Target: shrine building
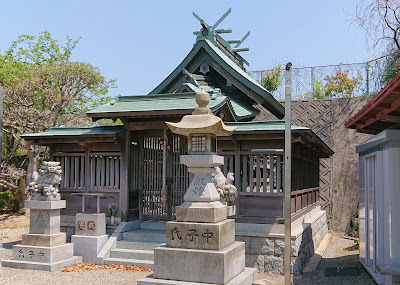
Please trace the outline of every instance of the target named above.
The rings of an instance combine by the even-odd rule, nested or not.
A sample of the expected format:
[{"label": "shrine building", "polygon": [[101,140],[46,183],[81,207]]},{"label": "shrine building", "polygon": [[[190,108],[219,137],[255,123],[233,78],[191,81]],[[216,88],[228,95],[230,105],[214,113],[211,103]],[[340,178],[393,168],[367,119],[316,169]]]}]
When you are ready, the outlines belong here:
[{"label": "shrine building", "polygon": [[[94,122],[100,119],[120,119],[124,124],[120,126],[74,127],[51,128],[46,132],[22,135],[24,139],[31,144],[49,147],[51,160],[60,161],[63,173],[60,188],[61,197],[66,200],[67,206],[62,212],[63,217],[73,216],[81,210],[81,198],[71,193],[85,192],[102,193],[115,199],[101,199],[101,210],[108,213],[108,203],[118,203],[117,218],[124,222],[135,221],[165,221],[174,220],[176,206],[180,205],[191,178],[186,167],[180,163],[180,155],[187,153],[187,137],[174,134],[169,130],[165,122],[179,122],[184,115],[191,114],[197,106],[195,96],[203,89],[210,94],[209,106],[213,114],[221,118],[227,127],[237,127],[231,136],[217,137],[216,152],[224,157],[224,164],[221,169],[225,176],[230,172],[234,173],[234,182],[239,194],[236,204],[237,239],[250,239],[253,233],[260,233],[259,237],[270,238],[274,243],[272,256],[283,258],[276,247],[277,239],[283,238],[284,134],[284,107],[262,86],[245,71],[249,64],[240,53],[249,49],[240,46],[250,33],[240,39],[228,40],[221,36],[226,33],[231,33],[232,29],[221,29],[217,27],[230,12],[230,9],[215,25],[209,25],[195,14],[201,25],[200,30],[194,32],[196,39],[192,49],[175,70],[147,95],[117,96],[112,102],[86,113]],[[297,248],[296,257],[306,248],[310,256],[310,241],[315,249],[327,231],[326,216],[319,206],[320,158],[328,158],[334,153],[310,128],[292,125],[292,189],[291,200],[293,239],[303,238]],[[259,121],[255,118],[264,108],[276,116],[276,120]],[[306,241],[304,237],[308,227],[303,226],[306,222],[310,224],[320,221]],[[95,199],[87,199],[88,208],[96,209]],[[162,206],[163,188],[167,204]],[[299,263],[298,272],[304,267],[304,260]],[[318,232],[321,237],[312,241]],[[247,255],[256,255],[246,250]]]}]

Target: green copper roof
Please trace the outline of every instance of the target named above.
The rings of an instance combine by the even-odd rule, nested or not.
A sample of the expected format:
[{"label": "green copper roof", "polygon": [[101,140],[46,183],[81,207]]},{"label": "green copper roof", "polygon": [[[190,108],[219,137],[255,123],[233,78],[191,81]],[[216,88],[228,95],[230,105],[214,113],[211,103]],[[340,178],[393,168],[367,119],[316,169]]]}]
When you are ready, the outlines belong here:
[{"label": "green copper roof", "polygon": [[[176,79],[195,57],[201,49],[204,49],[211,58],[227,73],[260,97],[251,99],[261,104],[262,104],[275,115],[281,119],[284,115],[284,108],[271,94],[271,93],[264,88],[248,74],[242,69],[209,40],[200,40],[195,45],[188,55],[174,71],[160,84],[148,94],[157,94],[162,93],[165,88],[174,80]],[[196,62],[201,62],[198,58]]]},{"label": "green copper roof", "polygon": [[[270,121],[261,121],[239,122],[225,122],[226,125],[232,127],[236,127],[235,132],[236,133],[254,132],[273,131],[280,132],[284,132],[285,128],[285,120],[272,120]],[[325,142],[320,139],[310,128],[306,127],[297,126],[292,124],[291,128],[293,132],[307,132],[315,139],[326,149],[327,153],[333,154],[334,152],[327,146]]]},{"label": "green copper roof", "polygon": [[101,126],[99,127],[89,127],[85,128],[77,127],[59,127],[51,128],[47,131],[38,133],[29,134],[25,134],[20,137],[26,139],[44,137],[51,137],[74,136],[85,136],[108,135],[114,135],[124,130],[123,126]]},{"label": "green copper roof", "polygon": [[[233,126],[237,127],[235,131],[236,132],[258,131],[280,131],[285,130],[285,121],[283,120],[272,120],[270,121],[261,121],[239,122],[226,122],[224,123],[228,126]],[[310,130],[309,128],[300,126],[292,125],[292,130]]]},{"label": "green copper roof", "polygon": [[[198,107],[195,100],[195,93],[179,93],[136,96],[119,96],[114,102],[102,106],[97,109],[86,112],[91,117],[107,117],[107,114],[116,114],[128,112],[147,112],[175,110],[192,110]],[[230,104],[234,116],[238,119],[253,116],[258,113],[258,110],[250,106],[250,107],[243,106],[236,102],[232,101],[226,96],[221,95],[215,97],[210,100],[209,107],[213,110],[217,110],[225,104]]]}]

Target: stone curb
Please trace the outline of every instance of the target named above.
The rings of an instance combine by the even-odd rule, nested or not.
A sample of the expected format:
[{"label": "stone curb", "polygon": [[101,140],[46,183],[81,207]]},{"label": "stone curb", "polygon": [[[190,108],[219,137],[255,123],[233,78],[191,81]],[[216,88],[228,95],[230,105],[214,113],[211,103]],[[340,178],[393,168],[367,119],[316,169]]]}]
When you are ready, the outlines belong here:
[{"label": "stone curb", "polygon": [[303,271],[303,273],[308,273],[313,271],[316,270],[328,245],[331,237],[332,235],[328,233],[325,237],[320,243],[320,244],[318,248],[315,252],[306,266]]}]

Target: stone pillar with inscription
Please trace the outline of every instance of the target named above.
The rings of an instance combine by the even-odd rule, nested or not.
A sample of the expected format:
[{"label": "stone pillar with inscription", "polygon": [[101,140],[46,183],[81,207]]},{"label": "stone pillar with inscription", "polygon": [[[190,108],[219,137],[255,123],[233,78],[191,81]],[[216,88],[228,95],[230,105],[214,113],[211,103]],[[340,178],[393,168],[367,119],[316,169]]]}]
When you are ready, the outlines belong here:
[{"label": "stone pillar with inscription", "polygon": [[[76,214],[75,234],[71,236],[71,241],[74,245],[74,254],[81,256],[84,262],[90,262],[98,264],[102,262],[97,259],[97,255],[108,239],[108,235],[106,233],[106,220],[105,213],[100,213],[100,198],[108,198],[102,193],[72,193],[73,195],[82,196],[82,212]],[[85,210],[85,198],[97,198],[97,213],[87,213]]]},{"label": "stone pillar with inscription", "polygon": [[188,155],[181,155],[181,163],[188,166],[188,171],[195,175],[184,197],[184,202],[176,208],[176,221],[167,222],[166,247],[159,247],[154,250],[154,275],[138,280],[138,285],[161,284],[196,284],[200,283],[213,284],[243,284],[250,285],[256,280],[257,270],[253,268],[245,268],[245,243],[235,241],[235,221],[227,218],[227,211],[226,206],[220,202],[220,196],[213,181],[212,175],[215,171],[215,167],[223,164],[224,160],[222,156],[216,155],[217,146],[216,136],[227,136],[232,134],[235,128],[227,127],[221,119],[213,115],[211,111],[207,106],[210,99],[210,95],[203,90],[196,95],[196,101],[199,107],[195,109],[192,115],[184,116],[179,123],[167,123],[171,131],[177,134],[188,136]]},{"label": "stone pillar with inscription", "polygon": [[50,271],[58,270],[66,266],[81,262],[81,257],[77,256],[73,256],[73,244],[66,242],[66,234],[60,232],[60,209],[66,208],[66,201],[61,199],[58,190],[58,186],[61,180],[61,168],[58,162],[43,162],[39,175],[36,181],[30,183],[27,189],[31,200],[25,201],[25,208],[30,208],[30,222],[29,233],[22,235],[22,240],[20,245],[14,245],[13,250],[12,259],[3,261],[3,266],[26,269]]}]

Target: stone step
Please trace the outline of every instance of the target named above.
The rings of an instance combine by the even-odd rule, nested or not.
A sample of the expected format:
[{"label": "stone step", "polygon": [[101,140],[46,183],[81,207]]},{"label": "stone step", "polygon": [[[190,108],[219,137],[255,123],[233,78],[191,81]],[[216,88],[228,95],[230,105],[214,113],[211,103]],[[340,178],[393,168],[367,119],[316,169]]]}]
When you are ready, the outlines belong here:
[{"label": "stone step", "polygon": [[166,231],[166,222],[162,221],[145,221],[140,224],[140,228],[142,229],[157,230]]},{"label": "stone step", "polygon": [[130,259],[112,258],[108,258],[104,260],[104,264],[111,264],[130,265],[134,265],[146,268],[154,269],[154,261],[144,260]]},{"label": "stone step", "polygon": [[126,232],[123,233],[123,240],[133,241],[144,242],[148,242],[165,243],[166,241],[166,231],[160,230],[139,229],[134,231]]},{"label": "stone step", "polygon": [[121,241],[117,241],[117,243],[116,247],[118,248],[127,249],[146,250],[154,250],[154,248],[165,245],[165,243],[160,243],[152,242],[154,243],[148,242],[138,242],[126,240],[119,240]]},{"label": "stone step", "polygon": [[112,258],[135,259],[142,260],[146,260],[153,261],[154,259],[154,251],[152,250],[142,250],[128,249],[116,248],[112,250],[111,249],[110,256]]}]

